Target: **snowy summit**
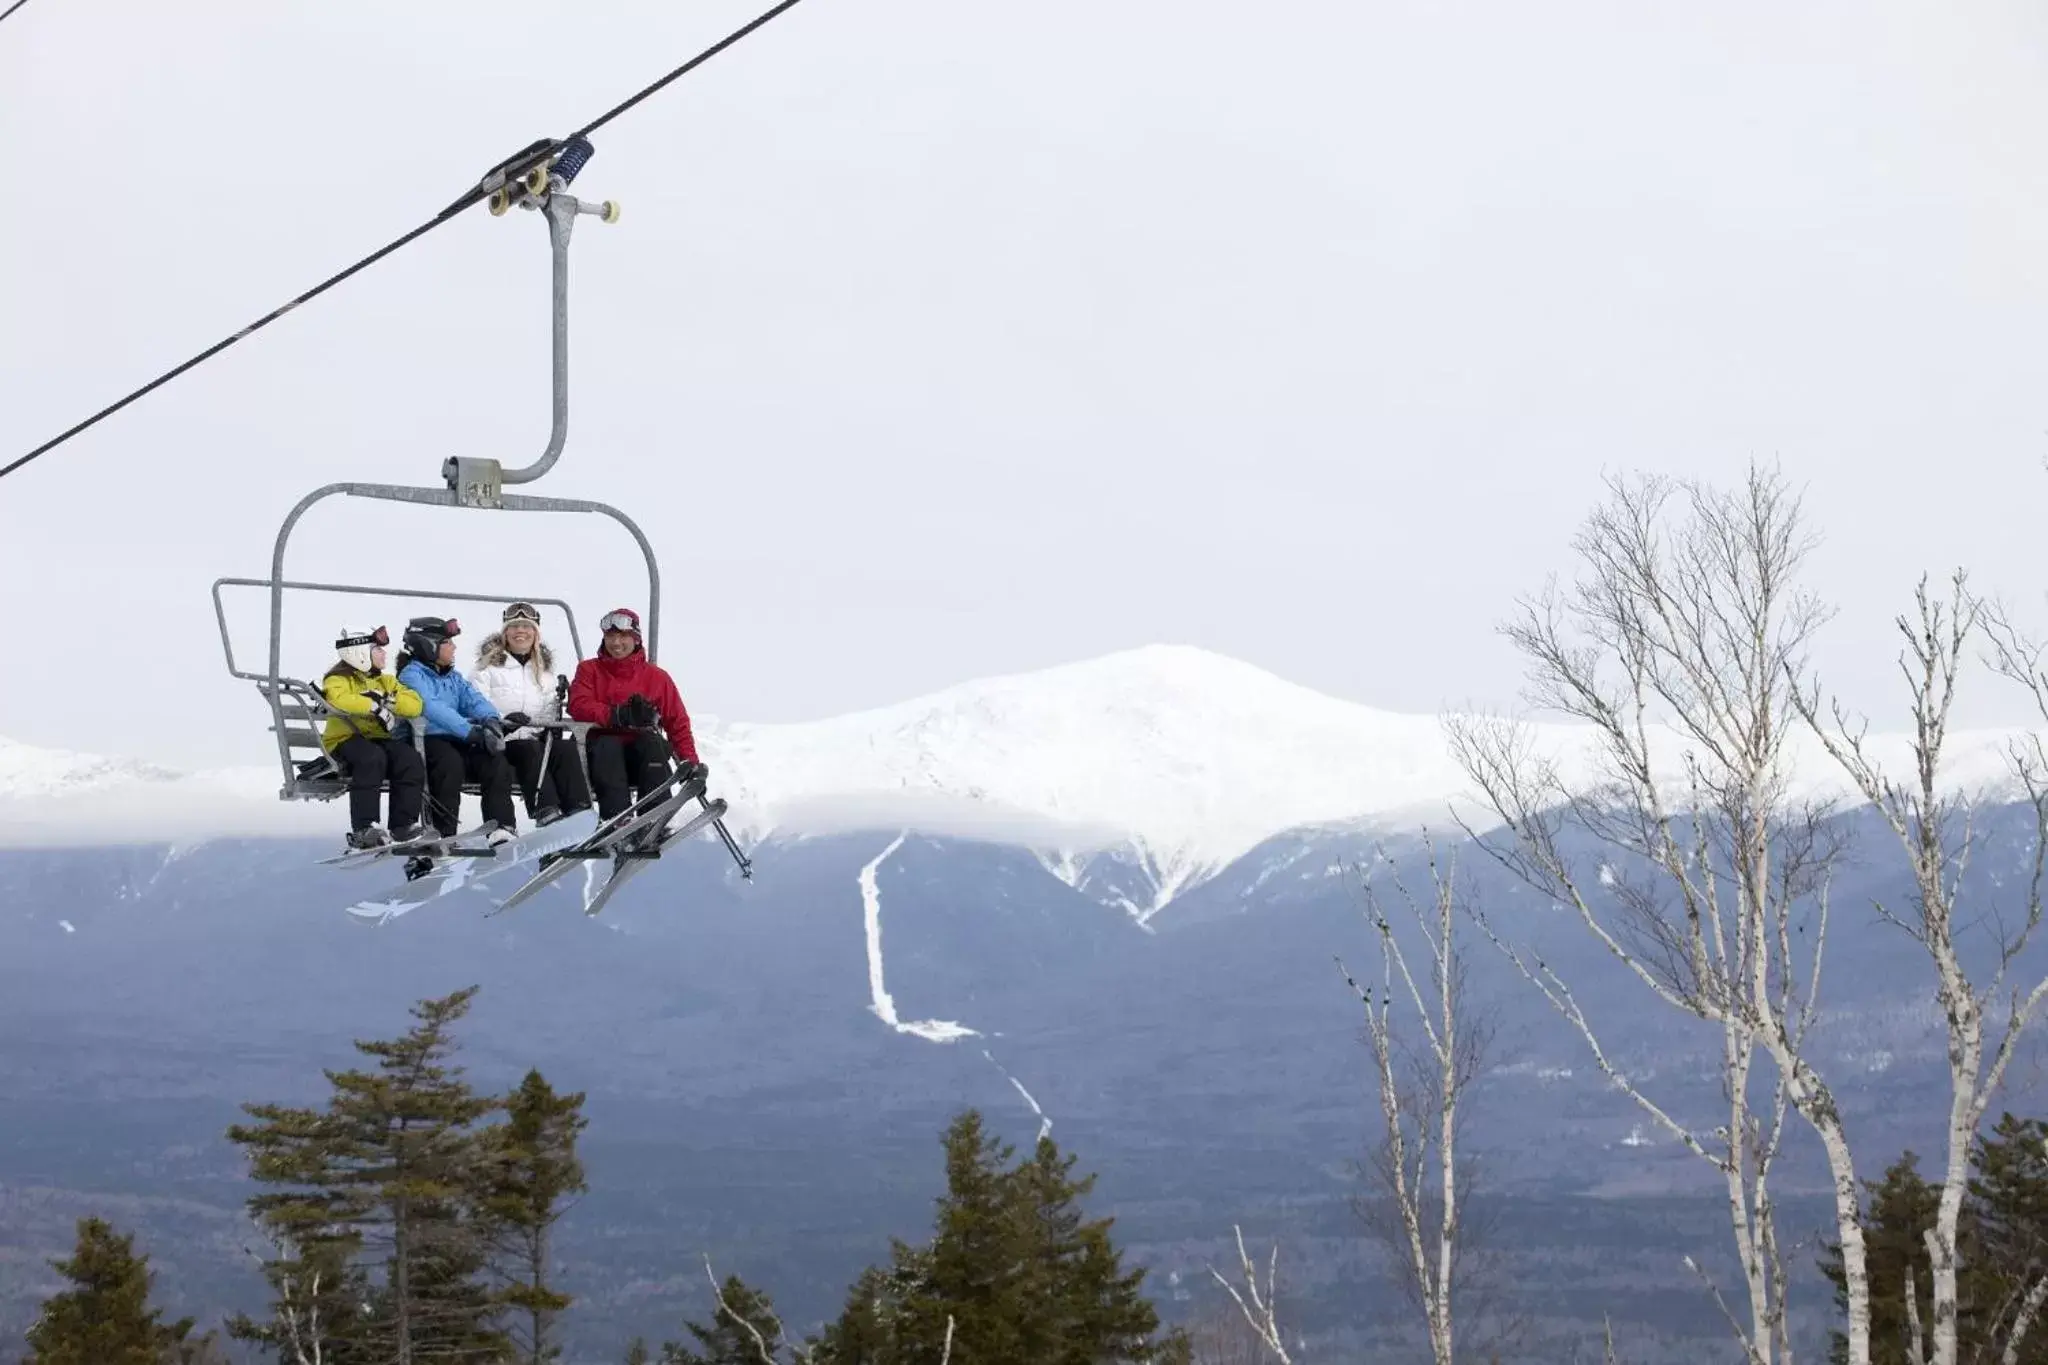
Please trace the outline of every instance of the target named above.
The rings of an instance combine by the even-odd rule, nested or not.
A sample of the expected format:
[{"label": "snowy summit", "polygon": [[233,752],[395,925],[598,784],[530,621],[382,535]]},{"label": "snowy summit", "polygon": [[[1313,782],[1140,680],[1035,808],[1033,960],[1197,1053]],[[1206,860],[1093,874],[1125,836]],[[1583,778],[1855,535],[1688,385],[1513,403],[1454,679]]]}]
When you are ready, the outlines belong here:
[{"label": "snowy summit", "polygon": [[1443,799],[1464,785],[1445,747],[1438,718],[1388,714],[1326,696],[1234,659],[1189,647],[1156,645],[1031,673],[978,680],[897,705],[796,725],[706,724],[702,733],[722,791],[751,830],[905,826],[992,837],[1075,854],[1130,846],[1167,894],[1218,870],[1275,833],[1305,825],[1390,813],[1426,803],[1440,816]]}]

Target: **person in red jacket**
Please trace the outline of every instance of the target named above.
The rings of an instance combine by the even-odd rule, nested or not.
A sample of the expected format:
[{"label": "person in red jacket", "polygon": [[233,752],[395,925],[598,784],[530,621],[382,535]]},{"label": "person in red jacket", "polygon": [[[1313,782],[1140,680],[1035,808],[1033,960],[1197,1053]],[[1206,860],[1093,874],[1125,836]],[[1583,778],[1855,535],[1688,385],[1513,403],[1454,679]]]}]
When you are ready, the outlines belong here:
[{"label": "person in red jacket", "polygon": [[602,820],[609,819],[670,778],[670,753],[682,766],[684,780],[702,779],[708,771],[698,758],[688,713],[670,676],[646,657],[637,613],[621,607],[601,619],[602,640],[598,656],[580,662],[569,689],[569,718],[594,725],[587,738],[590,775]]}]

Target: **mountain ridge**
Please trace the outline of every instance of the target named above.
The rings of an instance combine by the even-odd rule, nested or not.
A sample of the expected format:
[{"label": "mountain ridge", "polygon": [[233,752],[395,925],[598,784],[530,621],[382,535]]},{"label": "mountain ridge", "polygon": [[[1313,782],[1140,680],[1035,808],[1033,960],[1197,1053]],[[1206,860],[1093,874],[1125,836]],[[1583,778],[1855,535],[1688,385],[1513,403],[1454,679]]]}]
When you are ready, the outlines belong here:
[{"label": "mountain ridge", "polygon": [[[853,830],[921,830],[1029,847],[1048,873],[1143,921],[1273,837],[1291,830],[1404,829],[1446,822],[1464,801],[1467,781],[1450,750],[1440,717],[1392,713],[1320,693],[1242,661],[1187,645],[1152,644],[1075,662],[963,682],[902,702],[804,723],[758,723],[699,716],[695,731],[736,835],[748,843]],[[37,845],[333,833],[343,821],[339,804],[278,802],[276,769],[250,766],[182,773],[124,760],[38,749],[0,740],[0,843]],[[1957,782],[1997,785],[2010,732],[1952,733],[1948,750]],[[1530,730],[1568,775],[1590,778],[1599,759],[1588,728],[1543,722]],[[1792,745],[1792,766],[1803,790],[1844,789],[1839,773],[1810,734]],[[1905,735],[1873,735],[1867,745],[1888,768],[1910,755]],[[1681,742],[1667,731],[1654,737],[1660,751]]]}]

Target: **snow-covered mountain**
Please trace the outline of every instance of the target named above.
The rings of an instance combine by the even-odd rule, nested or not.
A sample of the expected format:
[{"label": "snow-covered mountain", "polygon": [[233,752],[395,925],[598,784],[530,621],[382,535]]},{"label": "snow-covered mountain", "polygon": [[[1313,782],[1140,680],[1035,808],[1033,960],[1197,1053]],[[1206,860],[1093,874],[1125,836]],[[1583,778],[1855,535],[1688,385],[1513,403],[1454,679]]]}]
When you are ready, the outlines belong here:
[{"label": "snow-covered mountain", "polygon": [[[1326,696],[1245,663],[1190,647],[1155,645],[1029,673],[972,681],[896,705],[803,724],[754,724],[699,717],[700,743],[742,838],[801,837],[851,829],[919,829],[1029,847],[1052,874],[1142,918],[1279,834],[1312,826],[1444,824],[1448,805],[1468,789],[1437,717],[1393,714]],[[189,774],[0,742],[0,841],[12,844],[331,831],[339,817],[334,806],[278,802],[274,768],[236,768]],[[1958,780],[1989,783],[2000,778],[2006,734],[1952,735],[1949,749]],[[1546,725],[1536,740],[1569,769],[1592,760],[1584,730]],[[1795,758],[1802,786],[1840,788],[1839,773],[1811,741]],[[1873,738],[1871,749],[1887,764],[1905,761],[1906,739]]]},{"label": "snow-covered mountain", "polygon": [[889,824],[988,837],[1038,848],[1049,870],[1077,885],[1097,854],[1129,859],[1160,903],[1217,871],[1275,833],[1307,825],[1425,811],[1441,818],[1445,798],[1462,786],[1435,717],[1388,714],[1320,694],[1239,661],[1189,647],[1153,646],[1032,673],[979,680],[893,706],[800,725],[707,725],[705,747],[724,778],[719,785],[753,831],[832,829]]}]

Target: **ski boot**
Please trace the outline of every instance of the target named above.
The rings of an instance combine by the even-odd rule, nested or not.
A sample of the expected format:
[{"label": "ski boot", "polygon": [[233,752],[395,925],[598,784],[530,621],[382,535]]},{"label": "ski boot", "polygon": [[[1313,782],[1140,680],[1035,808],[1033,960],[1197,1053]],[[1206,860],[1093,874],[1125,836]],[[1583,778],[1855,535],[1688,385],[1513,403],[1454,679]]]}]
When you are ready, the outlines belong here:
[{"label": "ski boot", "polygon": [[361,829],[351,831],[346,840],[347,846],[353,850],[366,850],[382,847],[392,842],[391,836],[378,825],[372,824]]}]

